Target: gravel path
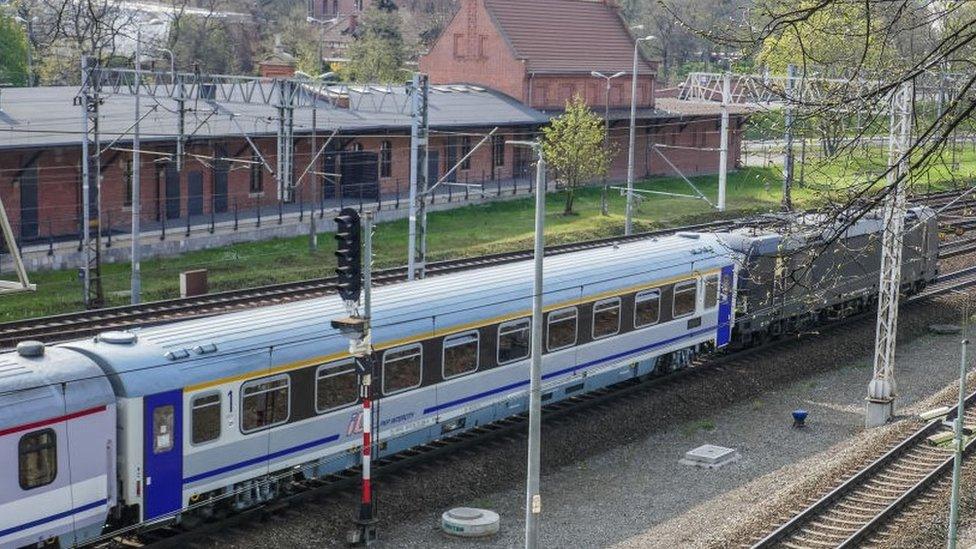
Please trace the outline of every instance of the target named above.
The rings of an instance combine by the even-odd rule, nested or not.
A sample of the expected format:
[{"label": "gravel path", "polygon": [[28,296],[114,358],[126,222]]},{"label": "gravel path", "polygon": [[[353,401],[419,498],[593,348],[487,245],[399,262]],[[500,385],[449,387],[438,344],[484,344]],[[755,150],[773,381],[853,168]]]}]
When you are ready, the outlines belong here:
[{"label": "gravel path", "polygon": [[[818,488],[916,426],[910,419],[864,434],[862,426],[865,388],[870,376],[874,323],[866,322],[808,338],[771,356],[676,386],[544,425],[542,543],[548,547],[588,547],[617,545],[623,547],[725,546],[732,540],[746,539],[756,530],[749,517],[774,517],[787,504],[798,504],[795,494],[785,501],[775,496],[794,487]],[[380,482],[381,547],[506,547],[521,545],[525,443],[515,436]],[[915,411],[910,405],[944,387],[956,372],[957,337],[926,335],[928,323],[953,321],[960,316],[952,300],[943,300],[907,309],[901,320],[898,376],[901,412]],[[289,517],[221,537],[221,547],[340,546],[355,499],[349,494],[303,506]],[[444,536],[436,529],[440,512],[454,505],[486,506],[501,513],[503,530],[492,539],[479,541],[458,540]],[[714,472],[677,465],[682,453],[705,442],[734,447],[743,454],[739,463]],[[790,430],[789,412],[798,406],[811,410],[809,429]]]}]

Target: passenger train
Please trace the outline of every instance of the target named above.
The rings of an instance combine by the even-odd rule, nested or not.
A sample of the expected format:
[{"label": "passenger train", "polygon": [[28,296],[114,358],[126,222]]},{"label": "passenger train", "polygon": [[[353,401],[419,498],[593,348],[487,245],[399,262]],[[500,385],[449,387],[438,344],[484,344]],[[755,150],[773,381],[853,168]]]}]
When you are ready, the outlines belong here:
[{"label": "passenger train", "polygon": [[[271,501],[291,481],[325,476],[357,465],[362,437],[358,371],[348,352],[348,342],[329,323],[346,314],[338,297],[328,297],[119,332],[52,346],[26,341],[0,357],[0,547],[84,545],[127,525],[198,521]],[[752,329],[768,332],[775,322],[791,323],[792,309],[761,301],[765,279],[748,275],[747,268],[765,262],[767,233],[688,233],[549,257],[545,262],[543,400],[552,402],[630,379],[665,373],[688,364],[696,355],[752,338],[736,324],[736,300],[747,299]],[[372,292],[378,456],[390,454],[527,410],[532,261],[490,267],[380,287]],[[906,245],[906,257],[919,264],[907,273],[909,284],[934,279],[934,251]],[[823,309],[857,298],[846,289],[823,300]],[[930,211],[912,210],[926,232],[935,224]],[[858,223],[846,231],[876,233],[877,225]]]}]

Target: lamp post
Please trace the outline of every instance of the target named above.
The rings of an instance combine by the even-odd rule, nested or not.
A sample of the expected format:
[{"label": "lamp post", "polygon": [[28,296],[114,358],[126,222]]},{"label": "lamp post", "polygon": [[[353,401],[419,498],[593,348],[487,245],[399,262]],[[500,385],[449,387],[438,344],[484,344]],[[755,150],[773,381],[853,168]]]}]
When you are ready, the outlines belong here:
[{"label": "lamp post", "polygon": [[625,223],[625,235],[632,235],[632,230],[633,219],[634,175],[636,128],[636,105],[638,70],[638,64],[639,44],[644,41],[649,41],[656,37],[651,35],[635,39],[633,61],[629,138],[628,161],[626,206]]},{"label": "lamp post", "polygon": [[510,145],[531,147],[537,156],[537,165],[535,197],[534,273],[531,330],[531,344],[529,406],[529,425],[525,518],[525,549],[536,549],[539,545],[539,521],[542,505],[539,487],[540,465],[541,421],[542,353],[543,281],[544,225],[546,185],[546,168],[541,143],[533,141],[509,141]]},{"label": "lamp post", "polygon": [[[620,71],[608,76],[598,71],[591,71],[591,76],[604,79],[605,81],[605,125],[604,148],[608,150],[609,144],[609,133],[610,129],[609,112],[611,81],[614,79],[625,75],[626,71]],[[601,209],[603,215],[607,215],[607,191],[606,178],[604,178],[604,183],[601,198]]]},{"label": "lamp post", "polygon": [[14,19],[18,22],[24,24],[27,36],[26,61],[27,61],[27,87],[34,87],[33,49],[33,23],[37,20],[37,16],[33,16],[29,18],[19,16],[15,16]]}]

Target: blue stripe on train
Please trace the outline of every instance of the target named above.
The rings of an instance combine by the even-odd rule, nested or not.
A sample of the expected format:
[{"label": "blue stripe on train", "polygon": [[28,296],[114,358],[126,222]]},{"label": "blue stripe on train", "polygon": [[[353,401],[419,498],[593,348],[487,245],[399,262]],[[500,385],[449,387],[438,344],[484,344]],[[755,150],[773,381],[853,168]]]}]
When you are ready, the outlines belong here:
[{"label": "blue stripe on train", "polygon": [[[337,440],[340,436],[336,434],[325,438],[275,452],[265,456],[261,456],[195,475],[183,479],[183,484],[188,484],[231,471],[280,457]],[[612,355],[546,374],[543,378],[547,379],[640,353],[684,339],[704,334],[716,330],[716,325],[679,336]],[[423,411],[424,415],[514,389],[529,384],[529,380],[524,380],[427,408]]]},{"label": "blue stripe on train", "polygon": [[264,455],[195,475],[183,479],[183,484],[188,484],[237,469],[249,466],[297,452],[334,441],[339,440],[339,434],[329,436],[308,442],[303,444]]},{"label": "blue stripe on train", "polygon": [[66,511],[52,515],[3,530],[0,530],[0,537],[2,537],[24,530],[38,526],[95,508],[102,506],[107,504],[107,499],[102,499],[97,501]]}]

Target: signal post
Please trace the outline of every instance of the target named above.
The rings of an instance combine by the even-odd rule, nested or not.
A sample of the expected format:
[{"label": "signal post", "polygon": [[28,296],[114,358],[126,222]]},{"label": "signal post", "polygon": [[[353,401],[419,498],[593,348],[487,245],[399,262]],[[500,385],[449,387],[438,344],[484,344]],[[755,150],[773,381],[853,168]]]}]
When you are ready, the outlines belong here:
[{"label": "signal post", "polygon": [[[350,316],[341,319],[333,320],[331,324],[350,340],[349,351],[355,359],[360,379],[360,394],[362,405],[363,440],[361,449],[362,465],[362,482],[361,499],[355,522],[356,528],[350,532],[348,540],[352,545],[367,546],[376,540],[376,518],[371,480],[371,458],[373,442],[372,393],[373,374],[370,320],[371,316],[371,275],[373,214],[369,211],[365,212],[362,221],[356,209],[344,208],[335,219],[336,224],[337,290]],[[361,292],[363,296],[361,314],[359,309]],[[365,250],[363,250],[363,233],[365,233]]]}]

